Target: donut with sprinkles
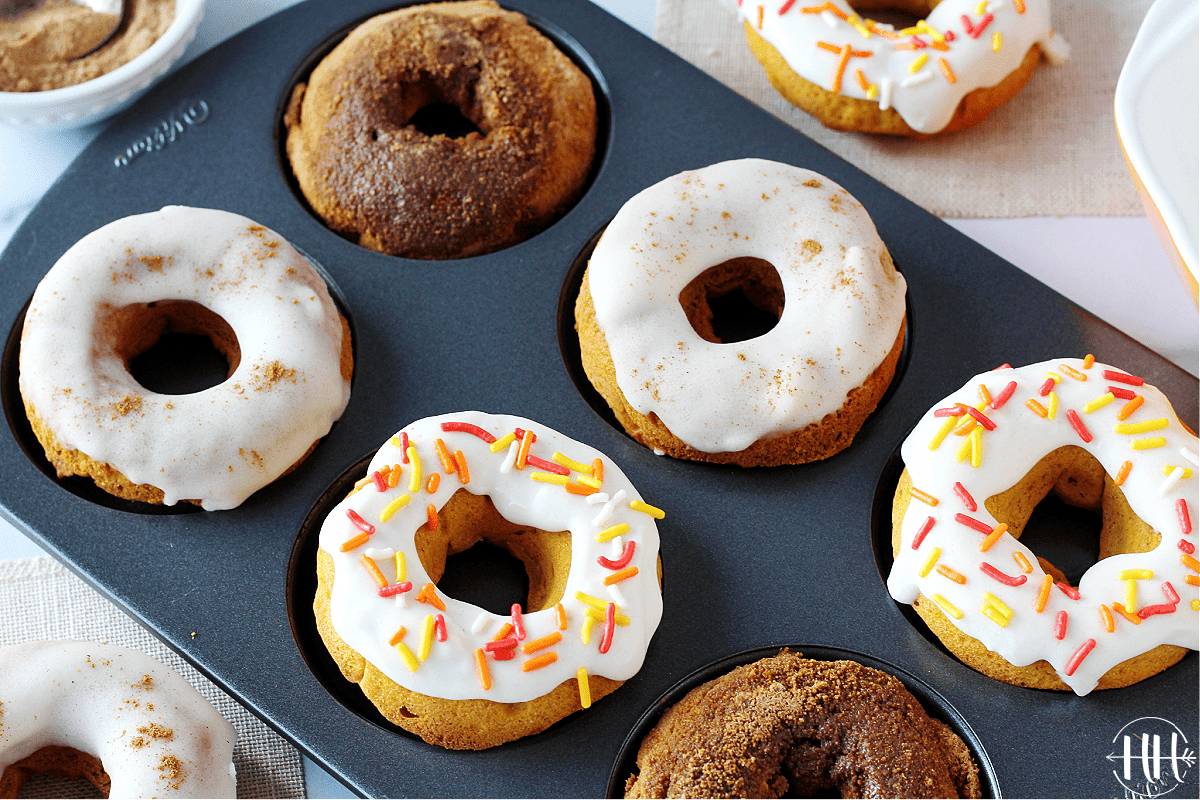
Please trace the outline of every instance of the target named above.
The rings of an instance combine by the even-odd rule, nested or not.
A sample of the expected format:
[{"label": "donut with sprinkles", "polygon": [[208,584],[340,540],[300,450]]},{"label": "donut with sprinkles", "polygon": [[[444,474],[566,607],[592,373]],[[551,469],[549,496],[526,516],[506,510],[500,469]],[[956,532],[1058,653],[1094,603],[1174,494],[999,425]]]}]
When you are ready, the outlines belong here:
[{"label": "donut with sprinkles", "polygon": [[[1126,687],[1167,668],[1198,647],[1197,535],[1193,522],[1199,503],[1197,436],[1180,422],[1166,396],[1142,379],[1088,357],[1051,360],[1016,369],[1006,366],[976,376],[924,415],[901,447],[905,468],[893,501],[893,565],[886,585],[895,601],[912,605],[947,648],[963,662],[992,678],[1016,685],[1086,694],[1095,689]],[[1052,490],[1067,504],[1100,510],[1099,557],[1075,585],[1018,540],[1036,505]]]},{"label": "donut with sprinkles", "polygon": [[[835,0],[737,0],[751,51],[764,67],[771,82],[785,98],[830,128],[921,138],[939,133],[961,130],[979,123],[995,108],[1015,95],[1029,80],[1043,56],[1053,65],[1067,59],[1070,47],[1051,29],[1049,0],[874,0],[870,2]],[[901,29],[860,16],[854,6],[926,15],[913,25]]]},{"label": "donut with sprinkles", "polygon": [[[321,529],[315,613],[322,638],[347,680],[357,683],[386,719],[434,744],[451,749],[483,749],[538,732],[612,692],[639,670],[662,614],[656,521],[665,513],[644,501],[616,464],[592,448],[525,418],[459,411],[406,425],[377,452],[355,490],[330,512]],[[508,613],[496,613],[444,594],[438,587],[449,555],[467,550],[482,539],[506,550],[523,562],[530,581],[527,602],[513,604]]]}]

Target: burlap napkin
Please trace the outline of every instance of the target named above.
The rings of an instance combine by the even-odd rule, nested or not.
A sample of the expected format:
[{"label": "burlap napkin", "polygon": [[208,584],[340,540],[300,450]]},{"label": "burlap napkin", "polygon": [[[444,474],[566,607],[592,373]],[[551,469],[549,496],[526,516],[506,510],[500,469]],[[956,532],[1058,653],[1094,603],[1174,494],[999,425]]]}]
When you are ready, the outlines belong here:
[{"label": "burlap napkin", "polygon": [[985,122],[969,130],[921,142],[830,131],[783,99],[768,82],[764,71],[748,49],[733,0],[658,0],[655,38],[671,50],[937,216],[956,218],[1010,218],[1032,216],[1140,216],[1144,213],[1122,155],[1114,124],[1113,101],[1117,78],[1151,0],[1057,0],[1052,7],[1052,23],[1071,48],[1071,58],[1056,68],[1045,61],[1017,97],[993,112]]},{"label": "burlap napkin", "polygon": [[[110,643],[142,651],[165,663],[185,677],[236,727],[239,739],[233,755],[238,777],[238,797],[302,798],[306,795],[301,760],[295,748],[86,584],[49,556],[0,562],[0,646],[41,639],[75,639]],[[79,797],[80,785],[43,777],[37,784],[37,797]]]}]

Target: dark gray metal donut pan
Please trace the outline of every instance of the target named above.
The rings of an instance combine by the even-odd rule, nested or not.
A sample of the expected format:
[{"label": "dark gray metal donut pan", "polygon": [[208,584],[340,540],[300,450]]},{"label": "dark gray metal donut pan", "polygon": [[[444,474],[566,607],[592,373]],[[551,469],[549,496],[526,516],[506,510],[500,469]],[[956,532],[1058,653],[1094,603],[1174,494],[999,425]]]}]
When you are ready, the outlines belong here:
[{"label": "dark gray metal donut pan", "polygon": [[[0,257],[6,288],[0,308],[10,334],[3,364],[3,400],[12,435],[0,437],[0,512],[308,754],[364,796],[602,796],[621,743],[643,713],[681,677],[736,652],[800,641],[869,655],[929,684],[966,720],[994,766],[996,792],[1009,796],[1106,796],[1122,794],[1119,733],[1132,721],[1156,717],[1178,727],[1194,755],[1198,728],[1197,655],[1134,687],[1081,697],[1013,688],[978,675],[929,640],[885,591],[887,503],[899,470],[895,450],[922,412],[980,370],[1086,353],[1142,376],[1169,394],[1187,425],[1197,428],[1198,380],[966,238],[585,0],[514,0],[509,6],[525,13],[592,73],[603,110],[604,139],[590,188],[576,206],[545,232],[500,253],[457,261],[417,262],[368,252],[328,231],[296,197],[280,149],[280,117],[293,82],[340,32],[394,2],[310,0],[263,21],[184,67],[111,124],[46,193]],[[444,751],[391,729],[357,706],[355,686],[339,687],[314,653],[309,610],[312,510],[349,477],[351,468],[410,420],[460,408],[523,415],[595,446],[621,465],[647,499],[668,511],[661,524],[665,613],[642,671],[615,694],[539,735],[479,753]],[[810,168],[837,181],[865,204],[909,285],[910,334],[893,390],[847,451],[822,463],[741,471],[655,457],[618,430],[581,381],[571,351],[570,307],[587,247],[627,198],[653,182],[685,169],[738,157],[763,157]],[[30,439],[16,386],[16,347],[23,308],[43,274],[73,242],[106,222],[169,204],[215,207],[243,214],[280,232],[325,268],[354,329],[357,361],[352,400],[343,418],[301,467],[230,512],[148,513],[99,498],[85,486],[55,479]],[[1194,760],[1175,794],[1198,796]]]}]

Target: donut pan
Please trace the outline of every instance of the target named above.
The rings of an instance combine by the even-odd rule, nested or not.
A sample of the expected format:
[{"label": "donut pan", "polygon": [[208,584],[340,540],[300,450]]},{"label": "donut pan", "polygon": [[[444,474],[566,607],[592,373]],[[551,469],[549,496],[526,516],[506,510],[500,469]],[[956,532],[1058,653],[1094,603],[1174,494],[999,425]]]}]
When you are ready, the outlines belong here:
[{"label": "donut pan", "polygon": [[[895,673],[975,747],[992,795],[1103,797],[1132,791],[1197,796],[1196,761],[1177,760],[1182,786],[1164,761],[1155,787],[1143,778],[1138,735],[1163,732],[1163,756],[1169,757],[1172,726],[1183,735],[1179,755],[1197,750],[1197,654],[1135,687],[1081,697],[1015,688],[986,679],[945,653],[886,592],[888,508],[899,470],[897,448],[920,414],[974,374],[995,366],[1092,353],[1163,388],[1189,427],[1197,428],[1198,380],[984,249],[585,0],[514,0],[505,4],[526,14],[592,74],[602,110],[600,151],[586,195],[548,230],[508,250],[462,261],[418,262],[368,252],[328,231],[296,196],[281,150],[281,114],[292,84],[356,22],[396,4],[357,0],[309,0],[250,28],[180,70],[112,123],[54,184],[0,255],[7,290],[0,299],[0,317],[9,335],[0,382],[11,435],[0,436],[0,512],[350,787],[365,796],[601,796],[634,727],[680,679],[742,652],[790,646],[822,658],[846,652]],[[613,695],[536,736],[482,752],[448,752],[389,726],[339,677],[316,639],[310,611],[316,532],[324,509],[361,473],[363,461],[404,424],[427,415],[467,409],[522,415],[597,447],[621,466],[648,501],[660,506],[665,614],[641,672]],[[822,463],[745,471],[656,457],[619,431],[580,374],[570,311],[590,246],[623,202],[643,187],[679,171],[738,157],[763,157],[814,169],[844,186],[866,206],[908,283],[909,336],[892,390],[848,450]],[[344,416],[299,469],[229,512],[150,511],[113,502],[82,482],[55,480],[28,431],[17,389],[17,346],[23,309],[45,271],[81,236],[114,219],[170,204],[214,207],[243,214],[280,232],[323,267],[354,331],[357,360],[352,399]],[[1099,523],[1043,504],[1049,531],[1082,528],[1071,548],[1085,564]],[[1122,775],[1122,736],[1134,735],[1131,779]],[[458,576],[465,593],[472,582],[469,564]]]}]

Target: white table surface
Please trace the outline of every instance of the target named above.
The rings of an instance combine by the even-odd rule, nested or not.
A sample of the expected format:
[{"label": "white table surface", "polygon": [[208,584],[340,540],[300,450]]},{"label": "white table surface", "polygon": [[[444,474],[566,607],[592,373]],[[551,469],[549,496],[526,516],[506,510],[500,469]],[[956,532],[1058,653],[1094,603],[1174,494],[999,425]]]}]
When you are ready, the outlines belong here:
[{"label": "white table surface", "polygon": [[[1145,217],[1128,218],[1032,218],[1005,220],[947,220],[951,225],[1073,301],[1194,374],[1200,373],[1200,316]],[[100,123],[71,131],[51,132],[17,130],[0,125],[0,251],[31,209],[56,178],[105,126]],[[195,40],[182,59],[185,63],[228,37],[298,0],[208,0],[206,15]],[[649,37],[653,35],[655,0],[592,0]],[[0,560],[44,555],[42,548],[0,519]],[[305,771],[309,797],[353,797],[353,793],[305,759]],[[1131,179],[1127,191],[1136,192]]]}]

